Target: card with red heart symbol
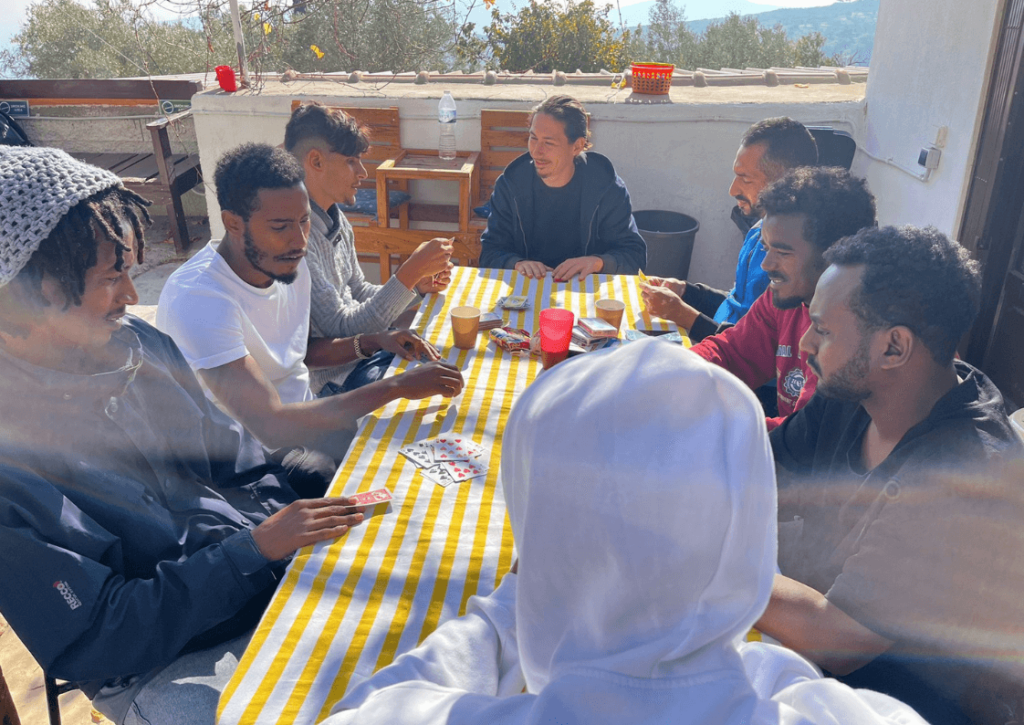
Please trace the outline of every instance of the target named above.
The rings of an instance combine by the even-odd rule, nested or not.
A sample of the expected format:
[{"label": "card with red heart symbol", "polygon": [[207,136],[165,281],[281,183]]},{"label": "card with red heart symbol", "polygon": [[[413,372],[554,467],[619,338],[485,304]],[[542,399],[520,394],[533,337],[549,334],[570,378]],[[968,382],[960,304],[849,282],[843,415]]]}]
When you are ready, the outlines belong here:
[{"label": "card with red heart symbol", "polygon": [[469,439],[456,435],[445,435],[428,442],[433,445],[433,457],[436,462],[449,461],[467,461],[484,454],[484,447]]},{"label": "card with red heart symbol", "polygon": [[445,469],[454,480],[460,482],[469,479],[485,475],[488,471],[487,466],[475,461],[444,461],[440,464]]}]

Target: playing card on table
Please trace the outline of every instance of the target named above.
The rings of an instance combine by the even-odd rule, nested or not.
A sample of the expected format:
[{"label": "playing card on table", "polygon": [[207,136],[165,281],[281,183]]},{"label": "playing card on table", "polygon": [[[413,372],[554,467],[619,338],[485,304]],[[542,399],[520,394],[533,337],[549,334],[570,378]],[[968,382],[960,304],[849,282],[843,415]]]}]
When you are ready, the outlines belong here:
[{"label": "playing card on table", "polygon": [[484,453],[484,447],[469,439],[456,435],[446,435],[427,442],[433,445],[433,457],[435,462],[461,460],[469,460]]},{"label": "playing card on table", "polygon": [[419,468],[428,468],[432,466],[436,463],[433,456],[433,446],[425,442],[418,442],[406,446],[400,449],[400,453],[415,464]]},{"label": "playing card on table", "polygon": [[455,481],[460,482],[469,479],[485,475],[488,470],[487,466],[477,461],[445,461],[440,464],[449,474]]},{"label": "playing card on table", "polygon": [[422,469],[421,473],[428,479],[433,481],[442,487],[446,487],[451,484],[456,483],[456,479],[445,469],[444,464],[438,463],[431,467]]},{"label": "playing card on table", "polygon": [[497,305],[505,309],[521,310],[526,309],[530,306],[528,297],[524,295],[522,296],[515,296],[509,295],[498,298]]},{"label": "playing card on table", "polygon": [[357,506],[373,506],[388,501],[392,500],[392,493],[386,488],[381,488],[370,491],[356,494],[349,497]]}]

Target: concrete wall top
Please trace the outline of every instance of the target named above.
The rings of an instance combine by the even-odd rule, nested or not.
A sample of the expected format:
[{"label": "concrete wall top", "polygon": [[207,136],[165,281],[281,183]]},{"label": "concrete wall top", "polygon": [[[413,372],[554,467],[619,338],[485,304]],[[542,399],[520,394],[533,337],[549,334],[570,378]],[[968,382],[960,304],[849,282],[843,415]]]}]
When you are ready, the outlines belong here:
[{"label": "concrete wall top", "polygon": [[[512,85],[391,83],[387,85],[298,80],[286,83],[268,81],[259,94],[208,90],[193,97],[193,114],[203,167],[209,180],[219,156],[245,140],[281,144],[293,99],[316,100],[332,105],[359,106],[397,106],[400,112],[402,145],[407,148],[435,148],[438,139],[437,104],[444,90],[451,90],[458,104],[457,144],[460,150],[480,150],[480,111],[484,109],[528,109],[548,96],[567,92],[583,102],[592,116],[594,149],[610,158],[629,189],[634,210],[659,209],[679,211],[695,217],[700,223],[689,278],[728,289],[732,285],[741,234],[728,218],[734,202],[727,193],[732,180],[732,165],[740,137],[749,125],[767,117],[787,115],[811,125],[830,125],[858,136],[863,117],[864,83],[796,86],[673,87],[668,97],[635,97],[630,90],[604,86]],[[419,201],[454,201],[455,188],[414,183],[412,193]],[[224,234],[212,183],[207,183],[207,199],[213,236]]]}]

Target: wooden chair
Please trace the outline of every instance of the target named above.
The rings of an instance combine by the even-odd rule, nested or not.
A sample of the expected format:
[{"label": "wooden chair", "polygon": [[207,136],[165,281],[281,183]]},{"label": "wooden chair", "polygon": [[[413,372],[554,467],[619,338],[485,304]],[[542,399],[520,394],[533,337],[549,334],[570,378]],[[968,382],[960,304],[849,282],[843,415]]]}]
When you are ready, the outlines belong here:
[{"label": "wooden chair", "polygon": [[477,206],[483,205],[489,201],[497,180],[511,162],[527,151],[529,135],[529,111],[511,111],[481,110],[481,150],[479,159],[480,171],[480,188]]},{"label": "wooden chair", "polygon": [[[391,277],[394,256],[401,263],[422,243],[438,236],[454,237],[455,257],[461,264],[475,266],[479,257],[479,233],[450,232],[433,229],[410,229],[409,220],[417,221],[414,204],[402,204],[396,208],[393,204],[391,218],[383,221],[376,215],[345,212],[353,227],[356,250],[360,261],[379,263],[381,282]],[[376,170],[384,161],[398,158],[402,153],[399,111],[397,107],[379,108],[355,107],[339,107],[369,129],[371,146],[361,157],[369,175],[360,186],[367,189],[377,189]],[[408,191],[408,182],[394,179],[388,191]],[[293,112],[302,103],[295,99],[292,103]],[[391,219],[397,220],[397,227],[391,227]],[[425,209],[429,220],[437,220]]]}]

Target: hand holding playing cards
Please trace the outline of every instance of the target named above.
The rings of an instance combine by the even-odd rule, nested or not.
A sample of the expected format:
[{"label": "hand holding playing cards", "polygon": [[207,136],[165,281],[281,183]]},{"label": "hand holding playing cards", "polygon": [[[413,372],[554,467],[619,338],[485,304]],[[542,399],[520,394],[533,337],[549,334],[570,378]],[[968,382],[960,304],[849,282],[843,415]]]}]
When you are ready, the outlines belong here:
[{"label": "hand holding playing cards", "polygon": [[416,290],[422,295],[441,292],[445,290],[451,282],[451,271],[455,265],[449,262],[447,269],[430,277],[425,277],[416,284]]},{"label": "hand holding playing cards", "polygon": [[363,520],[363,514],[348,498],[324,498],[320,499],[303,499],[290,504],[267,519],[252,531],[252,537],[261,553],[270,561],[278,561],[286,558],[302,547],[326,540],[338,538]]},{"label": "hand holding playing cards", "polygon": [[452,239],[444,238],[435,238],[418,246],[409,258],[398,270],[395,275],[407,288],[412,289],[423,279],[445,271],[449,268],[449,261],[453,250]]},{"label": "hand holding playing cards", "polygon": [[681,298],[685,293],[686,285],[685,281],[672,278],[665,278],[653,276],[648,276],[644,281],[649,287],[663,287],[669,289]]},{"label": "hand holding playing cards", "polygon": [[650,315],[675,322],[680,325],[687,328],[692,324],[694,317],[689,313],[694,309],[682,301],[677,294],[667,287],[663,286],[651,286],[643,283],[640,287],[643,302]]},{"label": "hand holding playing cards", "polygon": [[379,333],[375,339],[381,349],[393,353],[406,360],[415,361],[423,359],[433,361],[440,359],[440,354],[431,344],[419,336],[415,331],[407,329]]},{"label": "hand holding playing cards", "polygon": [[459,394],[462,390],[464,382],[460,369],[446,362],[434,361],[413,368],[391,378],[397,386],[402,397],[409,399],[419,399],[439,395],[446,397],[453,397]]}]

